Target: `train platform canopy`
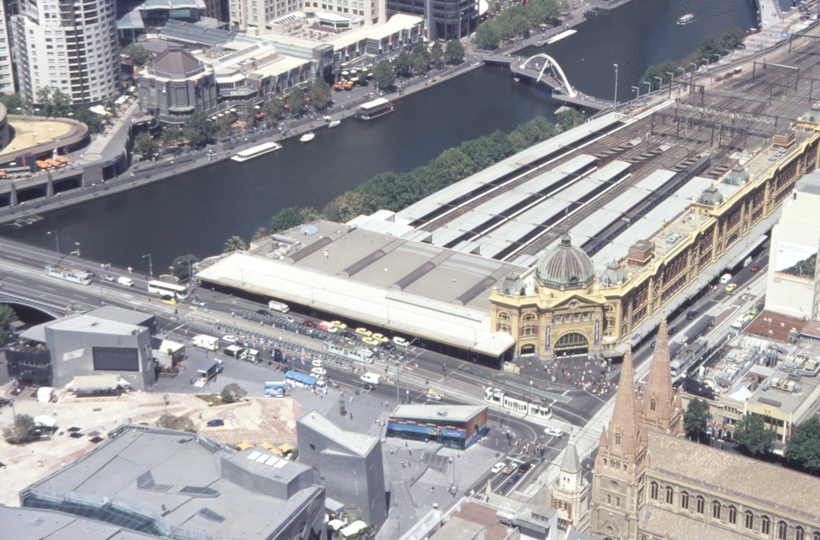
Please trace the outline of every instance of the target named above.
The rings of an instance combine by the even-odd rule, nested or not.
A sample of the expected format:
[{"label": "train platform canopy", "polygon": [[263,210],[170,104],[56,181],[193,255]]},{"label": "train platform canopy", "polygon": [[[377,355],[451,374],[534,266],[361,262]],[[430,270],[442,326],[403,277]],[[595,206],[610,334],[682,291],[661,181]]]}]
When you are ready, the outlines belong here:
[{"label": "train platform canopy", "polygon": [[320,220],[312,223],[311,234],[302,234],[298,228],[255,242],[250,252],[237,252],[221,258],[198,273],[202,281],[313,308],[318,310],[498,358],[514,344],[513,338],[505,332],[490,332],[489,292],[511,272],[524,273],[527,268],[371,231]]}]

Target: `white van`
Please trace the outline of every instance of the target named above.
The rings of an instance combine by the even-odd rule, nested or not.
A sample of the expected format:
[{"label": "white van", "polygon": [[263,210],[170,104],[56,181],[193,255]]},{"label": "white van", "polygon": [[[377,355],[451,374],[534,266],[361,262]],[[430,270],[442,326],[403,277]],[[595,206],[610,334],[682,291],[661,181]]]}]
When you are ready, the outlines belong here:
[{"label": "white van", "polygon": [[195,336],[192,340],[192,344],[196,347],[212,351],[216,351],[219,347],[218,342],[219,342],[218,338],[202,334]]},{"label": "white van", "polygon": [[240,359],[250,362],[255,364],[259,362],[259,351],[255,349],[247,349],[241,354]]},{"label": "white van", "polygon": [[361,382],[377,385],[382,382],[382,376],[375,373],[370,372],[363,374],[360,378]]},{"label": "white van", "polygon": [[318,378],[323,378],[327,376],[327,370],[321,367],[313,367],[310,372],[311,376]]},{"label": "white van", "polygon": [[134,281],[130,278],[123,276],[121,276],[117,278],[117,283],[124,286],[131,287],[134,285]]},{"label": "white van", "polygon": [[727,274],[722,275],[720,279],[720,283],[722,284],[726,284],[730,282],[733,276],[729,273],[725,273]]}]

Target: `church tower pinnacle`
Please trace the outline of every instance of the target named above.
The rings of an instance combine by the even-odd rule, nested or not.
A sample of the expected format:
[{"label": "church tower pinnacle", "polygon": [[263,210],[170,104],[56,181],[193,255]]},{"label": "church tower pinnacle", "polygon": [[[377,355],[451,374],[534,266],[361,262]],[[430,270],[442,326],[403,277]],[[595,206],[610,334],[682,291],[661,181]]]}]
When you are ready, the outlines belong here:
[{"label": "church tower pinnacle", "polygon": [[668,330],[665,317],[661,322],[658,330],[655,348],[643,399],[643,405],[644,425],[671,435],[678,435],[682,431],[680,396],[673,391],[670,367]]}]

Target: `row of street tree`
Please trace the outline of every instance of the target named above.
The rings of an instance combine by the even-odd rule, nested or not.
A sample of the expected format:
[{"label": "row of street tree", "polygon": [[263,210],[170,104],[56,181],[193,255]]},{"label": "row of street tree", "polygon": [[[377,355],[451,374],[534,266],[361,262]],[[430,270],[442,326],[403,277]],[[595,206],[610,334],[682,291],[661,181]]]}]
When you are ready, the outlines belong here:
[{"label": "row of street tree", "polygon": [[506,8],[501,14],[494,18],[486,20],[479,25],[471,42],[481,49],[494,50],[504,43],[513,39],[528,36],[533,30],[538,31],[541,25],[553,23],[560,19],[563,9],[566,9],[566,3],[553,0],[535,0],[521,5],[517,5]]}]

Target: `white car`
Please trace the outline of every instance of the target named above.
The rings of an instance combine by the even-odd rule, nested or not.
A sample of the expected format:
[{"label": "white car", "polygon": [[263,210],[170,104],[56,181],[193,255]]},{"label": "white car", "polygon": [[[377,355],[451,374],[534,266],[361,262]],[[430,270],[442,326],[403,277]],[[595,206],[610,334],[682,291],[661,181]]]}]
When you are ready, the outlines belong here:
[{"label": "white car", "polygon": [[239,339],[235,336],[231,335],[226,335],[222,337],[222,340],[228,343],[235,344],[238,340]]},{"label": "white car", "polygon": [[491,468],[491,473],[496,474],[500,472],[506,467],[506,463],[504,462],[500,462],[496,464]]},{"label": "white car", "polygon": [[545,428],[545,433],[550,436],[557,437],[562,437],[563,435],[563,431],[559,429],[555,428],[547,427],[549,428]]},{"label": "white car", "polygon": [[324,378],[327,374],[327,370],[323,368],[319,367],[313,367],[310,372],[312,376],[319,378]]},{"label": "white car", "polygon": [[321,359],[313,359],[311,362],[312,367],[316,367],[320,368],[323,367],[323,363]]},{"label": "white car", "polygon": [[397,346],[405,348],[409,346],[410,344],[408,341],[403,338],[396,336],[397,337],[393,337],[393,343]]}]

